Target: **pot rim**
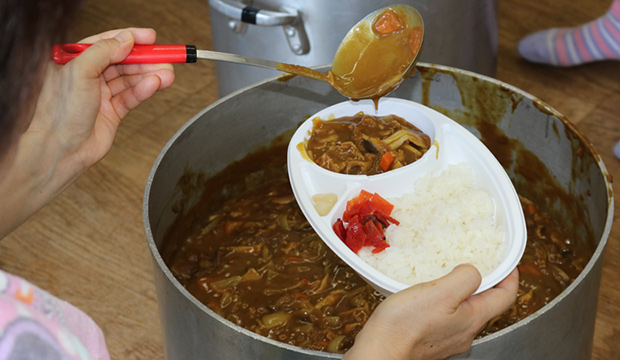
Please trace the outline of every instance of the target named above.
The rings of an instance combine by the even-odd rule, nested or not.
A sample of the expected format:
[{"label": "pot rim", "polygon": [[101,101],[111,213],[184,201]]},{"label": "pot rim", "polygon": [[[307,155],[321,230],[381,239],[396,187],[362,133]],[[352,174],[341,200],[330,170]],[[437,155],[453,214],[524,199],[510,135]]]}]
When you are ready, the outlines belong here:
[{"label": "pot rim", "polygon": [[[558,111],[545,102],[525,91],[497,79],[470,71],[442,65],[418,62],[416,68],[435,69],[447,72],[460,73],[464,75],[486,81],[528,98],[540,108],[555,116],[566,125],[596,159],[597,164],[604,178],[608,196],[607,215],[604,229],[595,250],[587,264],[575,280],[561,293],[538,311],[510,326],[479,339],[473,341],[472,346],[485,343],[526,325],[548,311],[573,292],[595,265],[604,252],[611,229],[614,210],[614,194],[612,186],[611,175],[607,170],[600,156],[593,145],[581,131],[574,124]],[[143,222],[149,248],[155,262],[175,288],[181,292],[190,302],[223,324],[254,339],[262,341],[274,346],[309,355],[320,356],[332,358],[340,358],[342,354],[331,353],[307,349],[291,345],[259,335],[227,320],[218,315],[194,297],[178,282],[164,262],[160,254],[154,239],[149,219],[149,208],[150,192],[153,181],[159,166],[169,150],[183,133],[207,112],[230,99],[246,91],[273,81],[277,81],[278,75],[237,90],[217,100],[196,114],[175,133],[162,149],[155,161],[147,179],[143,200]],[[329,65],[313,67],[317,70],[323,70],[330,69]]]}]

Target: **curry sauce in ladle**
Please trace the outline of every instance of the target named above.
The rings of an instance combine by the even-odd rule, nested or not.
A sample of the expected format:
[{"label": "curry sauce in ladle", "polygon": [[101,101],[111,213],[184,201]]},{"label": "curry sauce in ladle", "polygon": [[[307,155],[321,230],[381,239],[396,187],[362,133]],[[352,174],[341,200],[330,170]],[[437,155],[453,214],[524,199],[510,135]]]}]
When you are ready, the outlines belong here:
[{"label": "curry sauce in ladle", "polygon": [[418,11],[411,6],[403,5],[394,5],[374,11],[358,22],[346,35],[336,52],[331,70],[325,74],[306,67],[281,63],[276,64],[278,69],[285,72],[328,82],[343,95],[353,100],[372,99],[377,104],[379,99],[397,88],[413,71],[422,49],[424,34],[424,27],[422,18]]}]

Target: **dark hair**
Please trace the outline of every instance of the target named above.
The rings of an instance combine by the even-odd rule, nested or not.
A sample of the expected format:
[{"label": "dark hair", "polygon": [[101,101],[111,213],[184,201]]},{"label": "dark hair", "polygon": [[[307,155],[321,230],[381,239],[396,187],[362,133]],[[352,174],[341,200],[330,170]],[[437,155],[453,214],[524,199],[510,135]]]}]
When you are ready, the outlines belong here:
[{"label": "dark hair", "polygon": [[0,159],[11,146],[17,134],[23,132],[27,125],[26,116],[34,105],[40,86],[44,64],[50,57],[51,46],[64,40],[68,27],[74,22],[81,0],[0,0]]}]

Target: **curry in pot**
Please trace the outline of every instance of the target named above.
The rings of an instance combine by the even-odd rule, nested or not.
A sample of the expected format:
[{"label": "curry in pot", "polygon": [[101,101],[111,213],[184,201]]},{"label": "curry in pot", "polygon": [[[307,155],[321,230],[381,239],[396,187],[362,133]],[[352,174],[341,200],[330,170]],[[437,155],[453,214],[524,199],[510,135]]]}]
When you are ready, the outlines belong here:
[{"label": "curry in pot", "polygon": [[[162,254],[172,273],[189,292],[220,316],[251,331],[282,342],[315,350],[343,353],[352,346],[354,339],[383,297],[366,284],[359,276],[324,245],[301,213],[288,182],[286,167],[286,145],[277,145],[250,155],[208,180],[204,198],[191,212],[176,221],[168,232]],[[533,203],[522,198],[528,229],[528,241],[524,256],[519,266],[521,276],[517,302],[507,313],[491,321],[480,337],[515,323],[536,311],[553,299],[577,277],[591,256],[592,250],[571,238]]]}]

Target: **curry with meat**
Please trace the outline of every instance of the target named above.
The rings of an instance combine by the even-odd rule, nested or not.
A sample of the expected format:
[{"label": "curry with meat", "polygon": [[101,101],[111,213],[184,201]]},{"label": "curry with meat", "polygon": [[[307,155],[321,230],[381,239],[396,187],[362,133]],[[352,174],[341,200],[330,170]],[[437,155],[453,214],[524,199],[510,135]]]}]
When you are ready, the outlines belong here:
[{"label": "curry with meat", "polygon": [[306,150],[309,157],[320,166],[331,171],[346,174],[363,175],[375,175],[413,163],[424,155],[429,149],[431,144],[430,137],[415,126],[402,118],[395,115],[390,115],[381,117],[358,113],[359,114],[329,120],[313,119],[313,126],[311,135],[306,144]]},{"label": "curry with meat", "polygon": [[[216,210],[207,214],[198,214],[199,223],[186,239],[168,239],[169,248],[179,246],[175,253],[164,256],[173,274],[188,291],[218,314],[236,324],[262,335],[287,343],[311,349],[342,353],[352,346],[355,337],[382,298],[328,248],[314,231],[297,205],[288,181],[286,166],[286,147],[279,147],[245,159],[231,168],[230,174],[243,174],[237,178],[224,179]],[[263,170],[243,173],[244,169],[259,163],[263,166]],[[207,200],[210,207],[213,200]]]},{"label": "curry with meat", "polygon": [[[190,293],[219,315],[235,324],[267,337],[289,344],[316,350],[343,353],[351,347],[357,334],[383,298],[325,246],[302,215],[288,183],[286,167],[286,146],[282,145],[252,154],[210,179],[205,188],[210,191],[189,216],[179,219],[169,232],[162,254],[173,274]],[[489,334],[516,322],[535,312],[555,297],[576,278],[592,254],[592,250],[566,235],[563,230],[530,201],[522,198],[528,229],[528,241],[524,256],[519,266],[521,273],[518,301],[508,312],[490,322],[481,335]]]}]

